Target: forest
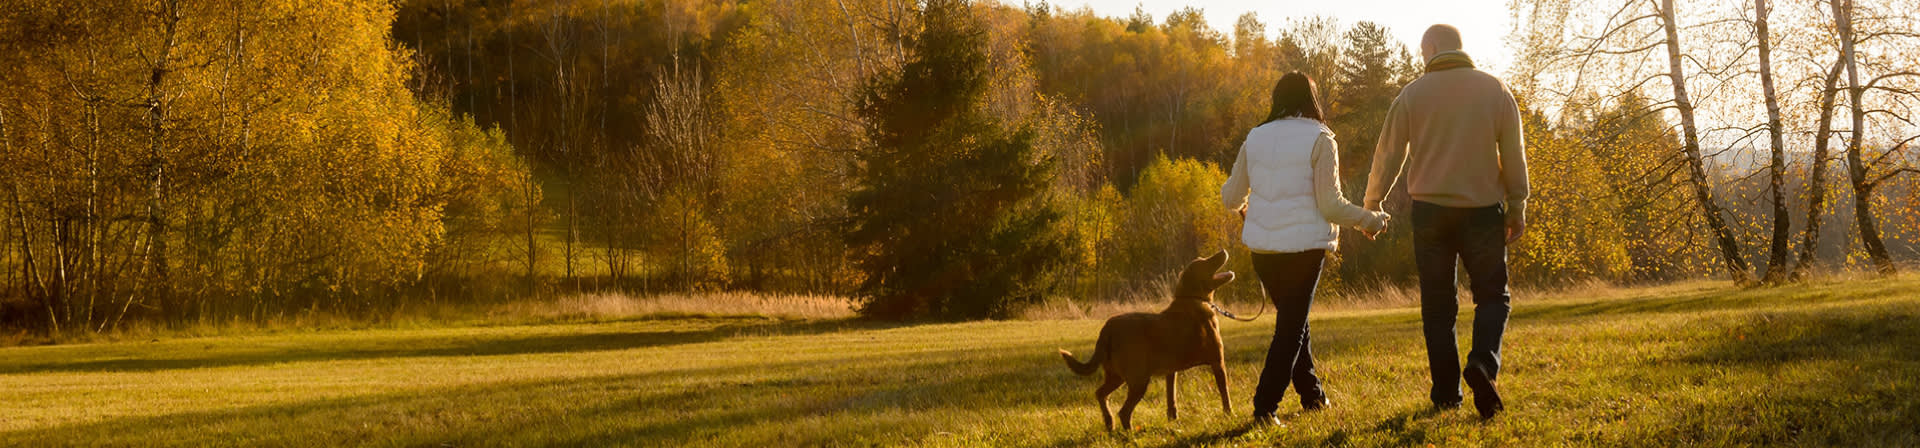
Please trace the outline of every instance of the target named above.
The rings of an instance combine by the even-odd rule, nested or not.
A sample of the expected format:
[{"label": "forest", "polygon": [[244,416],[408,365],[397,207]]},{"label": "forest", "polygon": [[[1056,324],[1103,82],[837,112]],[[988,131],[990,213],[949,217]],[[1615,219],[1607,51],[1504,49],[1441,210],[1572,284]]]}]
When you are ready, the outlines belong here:
[{"label": "forest", "polygon": [[[1422,75],[1418,52],[1365,18],[1267,19],[1248,13],[1227,30],[1210,26],[1197,6],[1165,16],[1104,17],[1080,5],[953,0],[40,0],[0,4],[0,278],[0,327],[53,334],[107,332],[134,322],[262,321],[315,312],[374,319],[409,306],[492,303],[602,290],[638,295],[724,291],[854,296],[863,315],[885,319],[995,319],[1058,296],[1105,301],[1164,294],[1169,275],[1198,253],[1239,247],[1237,217],[1220,206],[1219,188],[1246,132],[1262,121],[1274,80],[1296,70],[1318,81],[1339,143],[1340,176],[1350,197],[1364,189],[1381,120],[1401,87]],[[1527,235],[1508,249],[1516,284],[1540,287],[1598,282],[1636,284],[1712,277],[1765,288],[1830,270],[1893,273],[1920,260],[1920,85],[1920,5],[1913,0],[1597,1],[1512,0],[1513,30],[1465,30],[1476,39],[1503,39],[1513,62],[1500,75],[1522,104],[1534,189]],[[1375,241],[1347,231],[1322,288],[1355,291],[1413,283],[1409,228],[1399,224]],[[1257,282],[1235,282],[1223,295],[1257,297]],[[1403,190],[1385,203],[1396,216],[1409,206]],[[1228,268],[1251,273],[1245,255]]]}]

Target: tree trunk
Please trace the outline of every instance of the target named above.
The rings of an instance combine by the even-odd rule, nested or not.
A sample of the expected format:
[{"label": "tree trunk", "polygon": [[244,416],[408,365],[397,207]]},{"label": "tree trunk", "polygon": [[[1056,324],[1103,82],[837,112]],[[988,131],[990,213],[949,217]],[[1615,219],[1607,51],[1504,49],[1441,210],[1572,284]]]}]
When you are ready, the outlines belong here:
[{"label": "tree trunk", "polygon": [[555,98],[560,102],[554,123],[556,132],[555,138],[561,171],[560,180],[565,191],[563,253],[564,281],[575,290],[579,290],[575,270],[577,238],[576,173],[574,148],[573,115],[575,111],[573,77],[578,73],[571,73],[571,61],[568,57],[567,37],[561,28],[566,25],[557,11],[552,16],[545,34],[555,67],[554,75]]},{"label": "tree trunk", "polygon": [[[107,99],[97,92],[83,91],[77,85],[73,89],[77,100],[84,102],[84,124],[87,134],[84,163],[87,182],[82,223],[84,230],[84,247],[86,267],[84,273],[86,284],[86,302],[81,329],[97,328],[93,325],[96,302],[102,293],[104,274],[100,242],[105,233],[100,210],[100,198],[102,171],[100,160],[101,137],[104,133],[101,124],[100,108]],[[86,50],[87,78],[99,78],[99,58],[96,48],[89,46]]]},{"label": "tree trunk", "polygon": [[26,217],[23,204],[16,186],[12,194],[14,214],[19,235],[19,251],[22,258],[21,273],[23,285],[22,289],[27,297],[39,300],[47,315],[50,335],[57,335],[60,331],[60,321],[56,312],[56,305],[51,295],[47,294],[45,286],[41,284],[35,262],[35,257],[32,246],[29,222]]},{"label": "tree trunk", "polygon": [[[533,295],[537,291],[536,271],[536,214],[537,210],[535,188],[536,179],[530,162],[523,180],[526,213],[525,232],[526,253],[525,260],[525,277],[528,296]],[[507,36],[507,47],[505,51],[508,65],[509,115],[509,126],[516,134],[522,130],[517,124],[517,87],[514,55],[518,49],[513,40],[514,32],[510,27],[504,31]]]},{"label": "tree trunk", "polygon": [[[599,28],[601,49],[600,64],[599,93],[598,124],[595,141],[596,155],[604,158],[613,152],[608,149],[608,138],[606,132],[607,116],[611,108],[610,64],[610,39],[612,34],[608,17],[610,6],[607,0],[600,1]],[[613,236],[620,231],[615,228],[610,228],[604,234],[602,243],[606,246],[608,276],[615,290],[624,291],[624,286],[620,284],[624,269],[624,258],[618,254],[620,237]],[[604,159],[600,166],[602,171],[607,169]],[[603,222],[601,226],[612,227],[611,223]],[[618,212],[611,215],[619,216]]]},{"label": "tree trunk", "polygon": [[1821,97],[1819,118],[1815,138],[1813,157],[1808,175],[1808,184],[1806,196],[1808,203],[1807,217],[1797,263],[1792,275],[1793,279],[1804,279],[1816,261],[1825,206],[1826,186],[1825,168],[1829,154],[1828,147],[1832,134],[1833,110],[1838,91],[1836,87],[1845,59],[1836,57],[1835,63],[1826,74]]},{"label": "tree trunk", "polygon": [[1769,182],[1773,212],[1773,221],[1769,255],[1764,281],[1769,284],[1778,284],[1786,278],[1791,227],[1791,221],[1785,198],[1783,180],[1786,164],[1780,107],[1775,87],[1771,63],[1771,53],[1767,0],[1754,0],[1756,38],[1758,43],[1759,71],[1763,96],[1767,108],[1771,163],[1769,171]]},{"label": "tree trunk", "polygon": [[1846,152],[1850,181],[1854,195],[1854,212],[1862,243],[1879,273],[1892,275],[1897,270],[1880,237],[1871,207],[1873,184],[1867,177],[1868,171],[1862,156],[1862,141],[1865,137],[1865,109],[1862,104],[1864,89],[1859,83],[1852,15],[1853,5],[1852,0],[1834,0],[1833,5],[1837,33],[1841,43],[1841,57],[1845,60],[1851,109],[1852,126]]},{"label": "tree trunk", "polygon": [[149,62],[150,76],[148,80],[146,104],[150,139],[147,166],[148,197],[146,207],[148,250],[145,262],[149,268],[150,278],[149,290],[153,297],[161,299],[161,303],[172,304],[172,300],[166,300],[169,282],[166,239],[164,234],[166,226],[163,194],[165,183],[165,128],[167,109],[162,85],[171,69],[170,62],[176,42],[177,25],[181,19],[179,2],[162,2],[159,12],[163,29],[162,40],[155,59]]},{"label": "tree trunk", "polygon": [[1680,114],[1684,140],[1684,150],[1688,160],[1695,198],[1710,229],[1714,234],[1721,253],[1722,261],[1736,283],[1744,284],[1749,281],[1747,264],[1743,258],[1737,241],[1722,216],[1722,211],[1713,198],[1705,168],[1705,161],[1699,146],[1694,107],[1688,95],[1683,68],[1676,13],[1673,0],[1663,0],[1661,13],[1666,36],[1666,46],[1676,107]]}]

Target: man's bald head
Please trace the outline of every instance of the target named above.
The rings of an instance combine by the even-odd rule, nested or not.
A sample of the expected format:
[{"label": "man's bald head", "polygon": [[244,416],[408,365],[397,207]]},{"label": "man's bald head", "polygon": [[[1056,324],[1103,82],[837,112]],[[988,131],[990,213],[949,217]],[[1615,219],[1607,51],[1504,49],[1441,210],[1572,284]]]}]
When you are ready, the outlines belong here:
[{"label": "man's bald head", "polygon": [[1421,44],[1422,55],[1425,59],[1430,60],[1442,52],[1462,49],[1462,42],[1459,30],[1453,26],[1445,24],[1437,24],[1430,27],[1423,36]]}]

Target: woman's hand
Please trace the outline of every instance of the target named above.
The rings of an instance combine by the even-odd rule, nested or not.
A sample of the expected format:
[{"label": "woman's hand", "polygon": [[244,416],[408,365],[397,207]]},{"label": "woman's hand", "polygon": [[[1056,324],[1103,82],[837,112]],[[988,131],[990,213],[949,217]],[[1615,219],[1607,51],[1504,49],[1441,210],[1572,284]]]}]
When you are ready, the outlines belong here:
[{"label": "woman's hand", "polygon": [[1376,211],[1374,216],[1378,218],[1380,223],[1377,229],[1371,229],[1359,228],[1361,233],[1370,240],[1375,240],[1379,234],[1383,233],[1387,228],[1392,218],[1391,216],[1383,212]]}]

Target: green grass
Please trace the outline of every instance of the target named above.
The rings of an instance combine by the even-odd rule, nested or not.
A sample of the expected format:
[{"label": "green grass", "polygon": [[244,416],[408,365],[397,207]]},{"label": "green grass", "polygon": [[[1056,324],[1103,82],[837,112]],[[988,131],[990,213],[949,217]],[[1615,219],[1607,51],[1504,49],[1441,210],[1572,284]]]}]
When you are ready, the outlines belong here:
[{"label": "green grass", "polygon": [[[1028,321],[896,326],[839,321],[777,321],[747,318],[651,320],[490,327],[312,332],[0,349],[0,446],[47,445],[698,445],[1172,446],[1187,445],[1743,445],[1760,444],[1914,446],[1920,438],[1920,277],[1742,291],[1709,282],[1606,292],[1600,296],[1519,297],[1508,337],[1502,383],[1509,411],[1492,421],[1480,422],[1469,410],[1431,413],[1416,309],[1323,312],[1313,317],[1314,348],[1336,407],[1321,413],[1283,415],[1287,429],[1248,430],[1249,400],[1272,320],[1225,325],[1235,414],[1222,415],[1206,374],[1195,370],[1180,379],[1182,420],[1166,421],[1162,390],[1156,383],[1136,416],[1138,431],[1104,433],[1091,396],[1095,379],[1072,376],[1053,352],[1058,347],[1088,353],[1100,321]],[[1298,409],[1291,395],[1282,410]]]}]

